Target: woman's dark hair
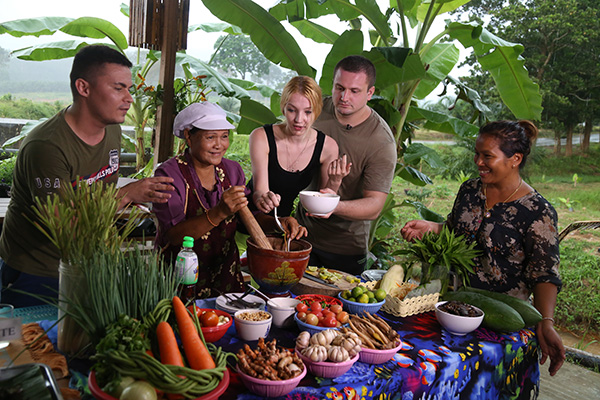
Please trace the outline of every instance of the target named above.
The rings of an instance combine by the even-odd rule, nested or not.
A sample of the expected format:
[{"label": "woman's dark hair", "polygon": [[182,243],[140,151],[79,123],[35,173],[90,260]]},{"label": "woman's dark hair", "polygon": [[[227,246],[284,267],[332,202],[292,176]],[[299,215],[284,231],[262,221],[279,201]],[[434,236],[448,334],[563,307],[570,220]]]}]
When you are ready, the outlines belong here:
[{"label": "woman's dark hair", "polygon": [[499,147],[506,157],[511,157],[516,153],[522,154],[522,161],[519,167],[520,169],[524,167],[526,162],[527,157],[530,153],[532,144],[538,135],[538,128],[531,122],[527,120],[513,121],[502,120],[488,123],[479,130],[479,136],[487,135],[496,138],[499,143]]},{"label": "woman's dark hair", "polygon": [[376,69],[373,63],[368,59],[362,56],[358,55],[352,55],[344,58],[338,62],[334,69],[334,77],[338,69],[353,73],[359,73],[361,72],[366,74],[369,88],[374,86],[376,81]]},{"label": "woman's dark hair", "polygon": [[74,101],[78,95],[77,89],[75,84],[78,79],[83,79],[89,82],[92,82],[100,67],[107,63],[122,65],[131,68],[132,64],[127,57],[120,52],[108,46],[99,44],[97,45],[89,45],[84,47],[75,55],[70,75],[70,85]]}]

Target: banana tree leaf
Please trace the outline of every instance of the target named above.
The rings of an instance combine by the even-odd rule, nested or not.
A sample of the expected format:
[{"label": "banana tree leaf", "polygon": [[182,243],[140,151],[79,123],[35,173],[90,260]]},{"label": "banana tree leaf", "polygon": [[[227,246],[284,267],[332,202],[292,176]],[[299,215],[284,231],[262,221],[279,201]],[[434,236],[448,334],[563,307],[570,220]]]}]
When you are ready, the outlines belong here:
[{"label": "banana tree leaf", "polygon": [[369,106],[375,110],[388,124],[391,128],[395,126],[400,122],[402,116],[400,113],[387,98],[380,97],[374,98],[369,101]]},{"label": "banana tree leaf", "polygon": [[32,18],[7,21],[0,24],[0,34],[7,33],[15,37],[32,36],[39,37],[43,35],[51,35],[53,34],[62,27],[74,20],[73,18],[59,17],[43,17],[39,18]]},{"label": "banana tree leaf", "polygon": [[273,94],[277,92],[276,90],[271,88],[271,87],[253,82],[235,78],[229,78],[230,82],[246,90],[255,90],[259,92],[263,96],[268,98],[272,96]]},{"label": "banana tree leaf", "polygon": [[130,16],[130,8],[128,4],[122,3],[121,2],[120,8],[120,12],[124,15],[129,18]]},{"label": "banana tree leaf", "polygon": [[[496,84],[497,89],[503,101],[512,112],[517,119],[541,120],[541,116],[543,108],[541,95],[539,91],[539,86],[529,78],[528,72],[525,67],[523,58],[515,55],[517,59],[507,64],[506,59],[512,60],[507,54],[512,52],[510,48],[497,48],[496,50],[485,56],[477,58],[483,69],[490,72]],[[506,79],[507,75],[511,79]]]},{"label": "banana tree leaf", "polygon": [[[435,5],[436,9],[441,3],[442,5],[437,15],[453,11],[463,5],[469,2],[471,0],[437,0]],[[428,0],[418,6],[417,11],[417,18],[419,21],[423,22],[426,16],[430,3]]]},{"label": "banana tree leaf", "polygon": [[542,108],[541,104],[542,100],[538,85],[533,82],[524,66],[524,61],[520,55],[523,51],[523,45],[508,42],[492,34],[475,23],[466,24],[454,22],[447,25],[451,37],[458,40],[466,47],[472,47],[483,69],[490,72],[496,84],[502,100],[515,116],[520,119],[540,120]]},{"label": "banana tree leaf", "polygon": [[192,25],[188,27],[188,33],[194,32],[200,30],[209,33],[213,33],[222,32],[231,34],[238,35],[243,33],[239,27],[235,26],[225,23],[220,22],[218,23],[205,23]]},{"label": "banana tree leaf", "polygon": [[248,34],[257,47],[266,57],[274,63],[295,71],[299,74],[314,77],[317,73],[309,64],[296,41],[274,17],[261,7],[250,0],[202,0],[205,6],[219,19],[240,27],[244,33]]},{"label": "banana tree leaf", "polygon": [[398,171],[396,175],[409,182],[418,186],[425,186],[428,184],[433,184],[432,180],[426,175],[411,166],[406,165]]},{"label": "banana tree leaf", "polygon": [[311,21],[307,20],[299,20],[291,22],[291,23],[302,35],[315,41],[316,42],[321,43],[332,44],[338,39],[340,35],[326,28]]},{"label": "banana tree leaf", "polygon": [[248,93],[237,93],[228,78],[222,75],[213,68],[204,62],[196,58],[184,53],[178,52],[176,55],[176,61],[177,65],[188,64],[195,71],[195,75],[206,75],[207,77],[204,81],[205,83],[219,94],[225,96],[229,97],[238,95],[244,97],[244,96],[249,97]]},{"label": "banana tree leaf", "polygon": [[315,19],[321,16],[333,14],[333,10],[329,6],[329,2],[325,1],[323,2],[319,0],[293,0],[289,1],[282,1],[273,7],[269,9],[269,13],[281,22],[286,19],[291,22],[306,19]]},{"label": "banana tree leaf", "polygon": [[380,36],[384,44],[389,44],[389,40],[392,35],[392,33],[388,19],[380,10],[379,6],[375,0],[355,0],[357,6],[361,13],[371,24]]},{"label": "banana tree leaf", "polygon": [[335,42],[327,56],[323,65],[321,78],[319,84],[324,95],[328,95],[332,93],[333,81],[333,74],[335,66],[341,59],[349,55],[358,54],[363,50],[363,35],[361,31],[355,30],[344,31]]},{"label": "banana tree leaf", "polygon": [[423,99],[428,95],[447,77],[450,72],[459,61],[459,50],[454,44],[448,43],[439,43],[432,46],[427,53],[421,55],[422,62],[426,65],[429,65],[425,76],[421,81],[414,94],[415,99]]},{"label": "banana tree leaf", "polygon": [[278,122],[278,120],[271,110],[270,110],[262,104],[247,98],[241,99],[240,116],[242,117],[238,126],[237,133],[240,134],[249,134],[256,128],[264,125]]},{"label": "banana tree leaf", "polygon": [[79,40],[66,40],[68,41],[52,42],[24,48],[13,51],[11,54],[20,59],[32,61],[41,61],[62,59],[72,57],[83,47],[87,46],[89,43]]},{"label": "banana tree leaf", "polygon": [[411,122],[419,120],[426,120],[424,128],[440,132],[448,133],[460,136],[460,137],[471,138],[477,136],[479,129],[477,126],[457,118],[441,113],[413,106],[411,106],[408,111],[406,121]]},{"label": "banana tree leaf", "polygon": [[4,148],[18,142],[26,137],[31,131],[34,128],[41,123],[47,120],[49,118],[44,118],[34,121],[28,121],[21,129],[20,133],[16,136],[9,139],[4,142],[1,147]]},{"label": "banana tree leaf", "polygon": [[446,79],[459,89],[459,93],[457,97],[471,104],[476,110],[485,115],[490,115],[491,111],[489,107],[485,104],[483,102],[478,92],[472,89],[467,86],[462,82],[450,76],[447,76]]},{"label": "banana tree leaf", "polygon": [[327,0],[328,5],[334,12],[340,20],[345,21],[349,21],[358,18],[362,13],[361,9],[355,4],[351,4],[348,0]]},{"label": "banana tree leaf", "polygon": [[416,165],[422,160],[428,163],[432,168],[437,169],[445,167],[445,164],[435,150],[420,143],[412,143],[405,151],[403,156],[406,163],[412,165]]},{"label": "banana tree leaf", "polygon": [[276,92],[271,95],[270,100],[270,108],[273,113],[273,114],[278,116],[282,114],[281,109],[281,98],[280,93]]},{"label": "banana tree leaf", "polygon": [[425,76],[426,72],[419,55],[415,54],[410,54],[411,49],[394,47],[380,48],[376,47],[367,52],[363,52],[362,55],[371,60],[377,69],[377,75],[376,86],[379,90],[383,90],[388,87],[397,83],[421,79]]},{"label": "banana tree leaf", "polygon": [[401,206],[410,206],[414,207],[414,208],[421,218],[425,220],[434,222],[441,223],[445,222],[445,218],[439,214],[433,211],[428,209],[426,206],[421,203],[416,201],[404,200]]},{"label": "banana tree leaf", "polygon": [[421,4],[421,0],[390,0],[390,7],[392,7],[399,11],[402,10],[402,14],[407,17],[411,27],[414,28],[418,23],[417,14],[419,5]]},{"label": "banana tree leaf", "polygon": [[98,39],[108,38],[121,50],[127,49],[128,46],[127,39],[123,33],[113,24],[106,20],[94,17],[81,17],[67,24],[59,30],[73,36],[93,38]]}]

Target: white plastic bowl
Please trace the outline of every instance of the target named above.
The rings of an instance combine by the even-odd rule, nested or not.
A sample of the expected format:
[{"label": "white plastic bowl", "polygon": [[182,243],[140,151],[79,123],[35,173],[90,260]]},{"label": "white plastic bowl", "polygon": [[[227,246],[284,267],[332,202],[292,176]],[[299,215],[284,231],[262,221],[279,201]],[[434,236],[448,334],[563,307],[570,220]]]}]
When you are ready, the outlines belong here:
[{"label": "white plastic bowl", "polygon": [[[254,341],[260,338],[265,338],[268,336],[273,319],[271,314],[269,312],[251,309],[238,310],[234,315],[234,322],[237,333],[240,338],[245,341]],[[241,319],[240,315],[244,313],[258,313],[263,312],[269,315],[268,319],[257,321],[252,321]]]},{"label": "white plastic bowl", "polygon": [[319,215],[325,215],[333,211],[336,207],[340,199],[339,195],[327,193],[321,193],[317,191],[301,191],[298,195],[303,206],[310,214]]},{"label": "white plastic bowl", "polygon": [[289,327],[294,325],[294,319],[293,317],[296,311],[295,308],[300,302],[299,300],[292,298],[273,298],[268,301],[267,304],[269,312],[272,314],[273,320],[273,325],[280,328],[283,327]]},{"label": "white plastic bowl", "polygon": [[445,312],[439,309],[439,306],[447,302],[446,301],[442,301],[435,304],[435,311],[436,317],[438,321],[446,330],[452,334],[462,336],[473,331],[479,327],[483,320],[484,316],[484,312],[478,308],[473,306],[477,310],[482,313],[480,316],[476,317],[459,316]]}]

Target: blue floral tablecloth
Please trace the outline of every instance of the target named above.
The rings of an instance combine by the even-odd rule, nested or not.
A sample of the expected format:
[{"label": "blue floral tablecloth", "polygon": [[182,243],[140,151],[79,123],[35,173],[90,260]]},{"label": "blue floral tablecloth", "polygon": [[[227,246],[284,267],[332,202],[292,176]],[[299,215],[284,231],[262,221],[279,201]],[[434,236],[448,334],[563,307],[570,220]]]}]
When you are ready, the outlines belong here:
[{"label": "blue floral tablecloth", "polygon": [[[525,329],[509,334],[501,334],[482,328],[464,336],[452,335],[440,326],[433,311],[405,318],[398,318],[380,311],[379,315],[398,331],[402,340],[402,347],[393,359],[384,364],[374,365],[356,362],[346,374],[332,379],[317,378],[308,373],[294,391],[279,399],[300,400],[330,399],[335,400],[397,399],[401,400],[424,399],[526,399],[537,398],[539,391],[539,365],[538,344],[533,330]],[[233,372],[229,389],[219,398],[224,399],[250,400],[262,398],[247,391],[237,374]],[[267,340],[276,338],[280,346],[293,348],[299,330],[295,328],[284,330],[272,327]],[[236,337],[234,324],[226,335],[215,344],[230,352],[235,352],[246,343]],[[214,300],[201,300],[198,306],[214,308]],[[257,344],[250,342],[251,348]]]}]

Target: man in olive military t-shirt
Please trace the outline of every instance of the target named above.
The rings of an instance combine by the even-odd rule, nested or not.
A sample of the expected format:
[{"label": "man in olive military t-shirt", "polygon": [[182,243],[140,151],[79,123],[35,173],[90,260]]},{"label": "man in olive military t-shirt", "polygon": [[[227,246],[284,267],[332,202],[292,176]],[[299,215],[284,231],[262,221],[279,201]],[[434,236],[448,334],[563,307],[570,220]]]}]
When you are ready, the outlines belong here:
[{"label": "man in olive military t-shirt", "polygon": [[[70,76],[73,103],[53,117],[35,127],[24,140],[20,148],[15,168],[11,199],[3,225],[0,241],[0,280],[2,287],[0,302],[22,307],[44,303],[31,296],[17,292],[12,289],[40,295],[57,296],[59,251],[31,222],[37,220],[32,209],[35,197],[51,195],[58,192],[63,184],[77,186],[77,178],[89,184],[98,180],[113,184],[118,180],[121,131],[119,124],[124,122],[125,116],[132,102],[132,97],[129,91],[133,85],[130,68],[133,64],[121,53],[102,44],[83,47],[75,56]],[[172,189],[170,178],[148,178],[125,186],[118,191],[122,207],[132,202],[165,201],[171,196],[167,193]]]}]

